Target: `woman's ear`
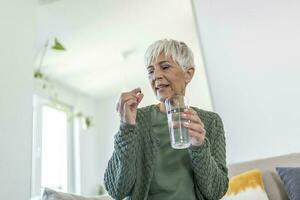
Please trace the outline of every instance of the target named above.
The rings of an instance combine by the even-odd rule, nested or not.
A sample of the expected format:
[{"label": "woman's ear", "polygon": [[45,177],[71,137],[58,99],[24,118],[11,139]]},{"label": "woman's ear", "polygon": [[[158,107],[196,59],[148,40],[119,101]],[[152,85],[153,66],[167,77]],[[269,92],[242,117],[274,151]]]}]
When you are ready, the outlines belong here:
[{"label": "woman's ear", "polygon": [[195,68],[193,67],[188,68],[185,72],[185,81],[187,85],[192,79],[195,71]]}]

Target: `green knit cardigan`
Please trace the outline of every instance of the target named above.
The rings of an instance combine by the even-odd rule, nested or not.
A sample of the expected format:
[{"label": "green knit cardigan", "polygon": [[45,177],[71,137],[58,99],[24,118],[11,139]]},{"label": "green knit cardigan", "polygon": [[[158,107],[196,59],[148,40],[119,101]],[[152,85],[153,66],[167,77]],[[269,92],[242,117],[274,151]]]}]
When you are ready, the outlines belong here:
[{"label": "green knit cardigan", "polygon": [[[139,108],[137,112],[137,120],[136,125],[132,125],[124,123],[120,125],[119,130],[115,136],[114,149],[113,154],[108,163],[104,176],[105,186],[108,192],[114,199],[121,200],[125,198],[132,200],[146,200],[147,198],[155,165],[154,161],[158,151],[158,140],[152,135],[151,118],[150,112],[155,105]],[[194,176],[194,184],[197,200],[216,200],[221,198],[226,193],[228,186],[228,173],[226,165],[226,160],[225,139],[223,125],[222,121],[218,114],[192,107],[198,114],[205,126],[206,136],[204,143],[199,147],[189,147],[188,151]]]}]

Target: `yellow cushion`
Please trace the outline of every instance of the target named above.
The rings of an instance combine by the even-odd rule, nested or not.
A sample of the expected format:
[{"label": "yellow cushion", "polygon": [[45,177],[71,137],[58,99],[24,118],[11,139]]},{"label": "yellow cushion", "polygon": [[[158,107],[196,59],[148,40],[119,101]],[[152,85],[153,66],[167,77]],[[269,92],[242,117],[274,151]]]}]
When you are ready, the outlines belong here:
[{"label": "yellow cushion", "polygon": [[267,194],[266,194],[263,182],[262,175],[260,170],[254,169],[232,177],[229,182],[229,186],[228,190],[226,194],[223,198],[223,200],[231,200],[235,199],[244,200],[254,200],[252,199],[259,200],[268,200]]}]

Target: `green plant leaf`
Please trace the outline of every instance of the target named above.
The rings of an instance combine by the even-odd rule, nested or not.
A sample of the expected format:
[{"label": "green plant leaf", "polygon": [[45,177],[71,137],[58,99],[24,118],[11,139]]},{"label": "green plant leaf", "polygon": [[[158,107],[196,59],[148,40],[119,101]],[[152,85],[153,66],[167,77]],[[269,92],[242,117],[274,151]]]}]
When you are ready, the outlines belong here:
[{"label": "green plant leaf", "polygon": [[42,79],[43,77],[43,73],[42,73],[39,71],[35,71],[34,74],[34,78],[38,78]]},{"label": "green plant leaf", "polygon": [[51,48],[55,50],[64,51],[66,50],[64,46],[57,40],[57,38],[54,39],[54,44]]}]

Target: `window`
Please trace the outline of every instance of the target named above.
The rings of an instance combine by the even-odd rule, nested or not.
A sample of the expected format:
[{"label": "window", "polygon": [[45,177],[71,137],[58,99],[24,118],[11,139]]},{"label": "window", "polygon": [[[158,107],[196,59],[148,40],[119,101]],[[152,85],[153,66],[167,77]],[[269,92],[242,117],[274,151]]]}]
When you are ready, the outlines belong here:
[{"label": "window", "polygon": [[41,187],[44,188],[46,187],[54,189],[58,189],[63,191],[67,191],[68,186],[67,176],[68,172],[67,165],[68,156],[67,158],[67,133],[68,129],[67,124],[67,113],[63,111],[44,105],[42,108],[42,139],[41,158],[42,162],[41,169]]},{"label": "window", "polygon": [[72,108],[61,103],[47,100],[35,95],[34,100],[33,134],[32,167],[32,197],[40,196],[42,190],[46,187],[66,192],[75,192],[74,190],[76,178],[75,174],[74,143]]}]

